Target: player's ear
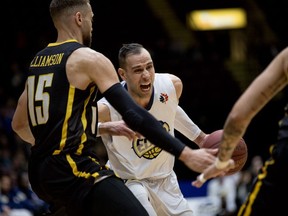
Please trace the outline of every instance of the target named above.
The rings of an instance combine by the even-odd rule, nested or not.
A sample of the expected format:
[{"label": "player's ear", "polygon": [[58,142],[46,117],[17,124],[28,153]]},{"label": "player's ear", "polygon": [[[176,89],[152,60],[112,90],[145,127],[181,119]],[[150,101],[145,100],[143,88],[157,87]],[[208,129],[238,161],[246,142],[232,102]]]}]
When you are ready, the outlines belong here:
[{"label": "player's ear", "polygon": [[118,68],[118,73],[122,80],[126,80],[126,74],[124,69],[120,68]]},{"label": "player's ear", "polygon": [[81,24],[82,20],[82,14],[79,12],[78,11],[75,15],[75,21],[79,26]]}]

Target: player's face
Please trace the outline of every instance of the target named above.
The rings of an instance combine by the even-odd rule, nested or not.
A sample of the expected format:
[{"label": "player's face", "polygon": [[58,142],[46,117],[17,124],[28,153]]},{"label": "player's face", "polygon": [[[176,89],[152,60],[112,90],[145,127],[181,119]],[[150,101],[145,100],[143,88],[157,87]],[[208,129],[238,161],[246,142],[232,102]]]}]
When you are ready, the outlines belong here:
[{"label": "player's face", "polygon": [[144,50],[143,48],[141,53],[136,55],[129,55],[126,59],[126,66],[124,71],[124,75],[123,77],[121,76],[127,83],[129,93],[135,98],[139,99],[148,98],[150,99],[152,92],[153,88],[153,84],[155,76],[155,71],[152,59],[149,52],[145,49]]}]

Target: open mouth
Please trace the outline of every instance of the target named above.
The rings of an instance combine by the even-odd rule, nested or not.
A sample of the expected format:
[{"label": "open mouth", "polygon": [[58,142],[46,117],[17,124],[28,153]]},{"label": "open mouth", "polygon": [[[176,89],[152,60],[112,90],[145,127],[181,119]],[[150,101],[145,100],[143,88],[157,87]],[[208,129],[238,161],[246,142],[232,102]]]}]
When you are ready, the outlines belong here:
[{"label": "open mouth", "polygon": [[149,91],[151,87],[151,84],[147,84],[149,85],[140,85],[141,90],[144,91]]}]

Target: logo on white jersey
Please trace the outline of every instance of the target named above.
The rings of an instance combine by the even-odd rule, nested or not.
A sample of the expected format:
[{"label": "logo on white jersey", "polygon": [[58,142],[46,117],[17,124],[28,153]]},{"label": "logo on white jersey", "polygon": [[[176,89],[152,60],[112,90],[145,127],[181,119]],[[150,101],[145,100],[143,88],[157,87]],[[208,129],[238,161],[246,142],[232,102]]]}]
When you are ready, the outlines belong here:
[{"label": "logo on white jersey", "polygon": [[161,100],[159,101],[166,104],[166,102],[167,102],[169,98],[168,94],[164,93],[161,93],[160,96],[159,100]]},{"label": "logo on white jersey", "polygon": [[[157,157],[161,152],[162,150],[161,148],[156,146],[149,141],[148,139],[143,137],[144,138],[138,138],[134,140],[133,139],[132,148],[136,154],[139,158],[143,157],[147,159],[153,159]],[[163,126],[166,130],[168,132],[170,131],[170,127],[169,127],[168,123],[160,121]]]}]

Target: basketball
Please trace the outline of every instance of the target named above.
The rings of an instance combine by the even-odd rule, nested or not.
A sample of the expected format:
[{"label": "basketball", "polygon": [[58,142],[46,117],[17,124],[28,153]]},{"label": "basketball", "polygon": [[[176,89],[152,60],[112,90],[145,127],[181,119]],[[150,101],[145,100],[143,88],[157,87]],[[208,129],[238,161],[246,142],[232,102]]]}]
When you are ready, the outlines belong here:
[{"label": "basketball", "polygon": [[[248,155],[248,151],[246,143],[244,139],[242,137],[238,144],[235,148],[231,158],[233,159],[235,163],[235,167],[227,172],[226,175],[231,175],[241,170],[245,164],[247,160]],[[202,148],[218,148],[222,137],[223,131],[223,129],[221,129],[213,132],[209,135],[206,138],[203,142]]]}]

